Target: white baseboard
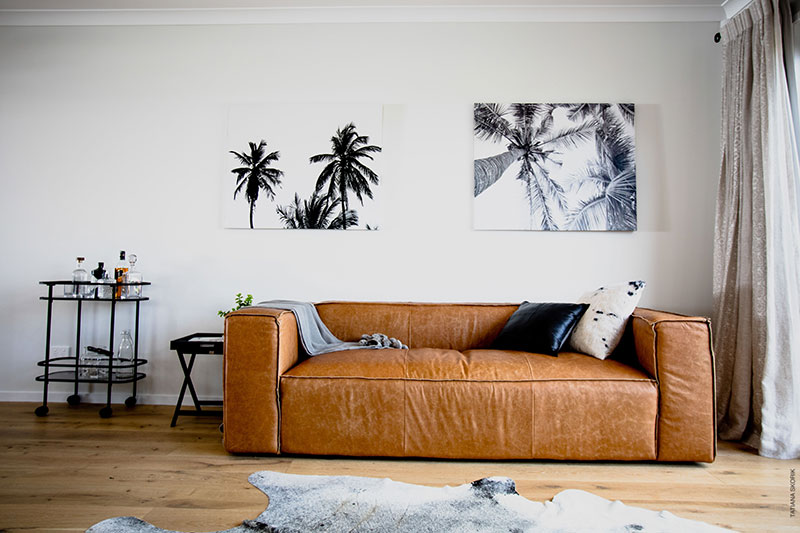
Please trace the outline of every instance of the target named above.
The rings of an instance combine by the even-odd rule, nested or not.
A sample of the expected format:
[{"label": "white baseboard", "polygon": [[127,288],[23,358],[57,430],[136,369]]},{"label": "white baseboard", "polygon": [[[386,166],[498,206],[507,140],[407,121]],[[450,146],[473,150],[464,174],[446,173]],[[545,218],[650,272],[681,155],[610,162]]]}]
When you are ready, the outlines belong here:
[{"label": "white baseboard", "polygon": [[[0,391],[0,402],[42,402],[42,392],[24,391]],[[174,405],[177,401],[177,395],[165,394],[137,394],[137,403],[144,405]],[[102,392],[80,393],[81,401],[85,403],[102,404],[106,403],[106,393]],[[48,403],[66,403],[66,399],[72,391],[50,391],[48,398]],[[112,392],[112,404],[122,404],[130,394],[129,392]],[[187,394],[184,398],[183,406],[191,410],[191,397]],[[202,400],[212,400],[221,401],[222,397],[203,397]]]}]

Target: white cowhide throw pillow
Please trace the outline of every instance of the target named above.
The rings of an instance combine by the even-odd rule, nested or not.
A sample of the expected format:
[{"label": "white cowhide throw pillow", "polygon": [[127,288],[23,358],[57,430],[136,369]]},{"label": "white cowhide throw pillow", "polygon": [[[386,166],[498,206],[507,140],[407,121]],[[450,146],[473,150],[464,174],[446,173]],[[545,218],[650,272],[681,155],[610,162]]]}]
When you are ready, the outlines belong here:
[{"label": "white cowhide throw pillow", "polygon": [[583,295],[577,302],[589,304],[589,308],[575,327],[568,342],[573,350],[590,355],[602,360],[608,357],[618,345],[623,335],[627,321],[637,305],[645,285],[645,281],[630,281],[628,283],[600,288],[592,292]]}]

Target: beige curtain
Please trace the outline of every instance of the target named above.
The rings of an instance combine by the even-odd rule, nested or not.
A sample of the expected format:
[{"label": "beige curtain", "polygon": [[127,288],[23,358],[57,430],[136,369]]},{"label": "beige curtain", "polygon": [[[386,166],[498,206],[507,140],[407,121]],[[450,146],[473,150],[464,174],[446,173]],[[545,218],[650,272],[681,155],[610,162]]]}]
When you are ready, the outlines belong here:
[{"label": "beige curtain", "polygon": [[780,458],[800,458],[800,176],[784,66],[780,18],[782,0],[755,0],[722,27],[724,72],[722,103],[722,161],[717,203],[714,257],[714,326],[717,373],[717,397],[719,436],[727,440],[740,440],[757,449],[761,455]]}]

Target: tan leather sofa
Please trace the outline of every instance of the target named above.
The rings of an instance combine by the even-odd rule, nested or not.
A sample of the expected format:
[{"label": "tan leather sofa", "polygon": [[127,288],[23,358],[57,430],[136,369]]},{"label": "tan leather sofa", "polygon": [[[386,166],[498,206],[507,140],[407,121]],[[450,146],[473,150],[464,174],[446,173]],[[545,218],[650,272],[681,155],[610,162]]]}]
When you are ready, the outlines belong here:
[{"label": "tan leather sofa", "polygon": [[224,444],[227,451],[249,453],[497,459],[638,460],[712,462],[715,457],[714,373],[709,320],[638,308],[631,318],[624,345],[612,359],[600,360],[579,353],[561,352],[558,357],[522,352],[487,349],[517,306],[488,304],[434,304],[329,302],[316,305],[323,321],[340,340],[358,340],[363,333],[381,332],[409,344],[410,350],[352,350],[304,358],[299,348],[296,320],[290,311],[252,307],[229,314],[225,322],[224,375]]}]

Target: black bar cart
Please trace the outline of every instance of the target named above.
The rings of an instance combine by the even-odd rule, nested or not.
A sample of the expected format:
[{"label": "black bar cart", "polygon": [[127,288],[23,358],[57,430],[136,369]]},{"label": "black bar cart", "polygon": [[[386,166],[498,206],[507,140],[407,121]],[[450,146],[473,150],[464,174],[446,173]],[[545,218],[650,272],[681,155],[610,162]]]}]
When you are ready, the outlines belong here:
[{"label": "black bar cart", "polygon": [[[133,407],[136,403],[137,382],[147,376],[138,370],[148,361],[139,357],[139,329],[140,303],[150,299],[142,295],[142,287],[152,283],[148,282],[124,283],[120,282],[107,283],[64,281],[39,281],[47,287],[48,295],[39,298],[47,302],[47,320],[45,350],[45,359],[38,362],[38,366],[43,367],[44,373],[36,377],[36,381],[43,382],[43,404],[35,409],[36,416],[46,416],[49,411],[47,406],[49,382],[66,382],[74,384],[74,392],[66,400],[71,405],[80,404],[79,383],[98,383],[106,385],[106,405],[100,409],[99,414],[102,418],[112,417],[111,399],[112,385],[131,383],[132,387],[131,395],[125,401],[126,406]],[[110,302],[110,313],[108,345],[113,351],[117,305],[135,305],[135,322],[133,342],[133,359],[129,362],[122,362],[113,358],[112,351],[91,347],[92,351],[107,356],[107,366],[100,368],[96,365],[83,364],[79,356],[81,349],[81,325],[83,305],[99,302]],[[53,306],[54,301],[71,301],[77,304],[77,319],[74,357],[51,357],[51,337]],[[70,286],[76,289],[73,295],[56,295],[54,289],[58,286]],[[106,294],[98,296],[96,289],[105,290]],[[139,295],[126,297],[125,292],[131,292]],[[138,290],[127,290],[135,286]]]}]

